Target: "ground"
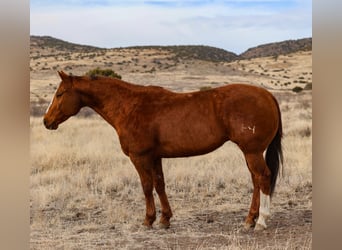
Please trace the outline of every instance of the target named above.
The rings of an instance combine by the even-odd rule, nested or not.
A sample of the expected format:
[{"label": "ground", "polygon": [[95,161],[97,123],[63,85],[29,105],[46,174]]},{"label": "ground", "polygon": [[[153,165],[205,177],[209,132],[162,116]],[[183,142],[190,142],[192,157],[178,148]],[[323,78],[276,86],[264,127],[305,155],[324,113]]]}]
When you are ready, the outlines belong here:
[{"label": "ground", "polygon": [[[146,52],[140,56],[137,64],[119,62],[122,70],[114,70],[122,75],[124,80],[145,85],[150,84],[159,85],[178,92],[194,91],[203,88],[212,88],[233,82],[244,82],[266,87],[276,96],[282,113],[284,136],[283,140],[284,160],[283,174],[279,176],[275,192],[271,202],[271,215],[267,222],[268,229],[258,232],[243,229],[243,224],[249,208],[252,194],[251,178],[241,152],[234,143],[228,142],[213,152],[203,156],[174,159],[163,159],[166,188],[174,216],[171,220],[171,227],[167,230],[157,227],[160,214],[159,200],[155,195],[158,217],[153,229],[146,229],[142,224],[145,211],[144,198],[137,173],[127,157],[121,151],[115,130],[97,115],[84,113],[63,123],[57,131],[47,131],[42,124],[42,116],[59,81],[56,71],[39,68],[53,66],[62,68],[70,64],[78,75],[96,64],[92,61],[66,60],[46,57],[31,59],[31,114],[30,123],[31,147],[30,204],[30,249],[312,249],[312,94],[311,89],[296,93],[291,90],[296,86],[305,86],[312,82],[311,52],[302,52],[276,58],[260,58],[230,63],[182,62],[171,66],[158,62],[159,68],[152,72],[144,72],[145,68],[150,69],[156,57],[169,57]],[[125,59],[134,62],[127,51],[120,52],[124,57],[109,51],[107,55],[99,55],[103,57]]]},{"label": "ground", "polygon": [[[53,226],[53,222],[47,221],[51,218],[59,217],[62,212],[56,209],[47,209],[40,212],[42,217],[46,217],[47,228],[43,227],[37,230],[33,229],[31,236],[31,249],[167,249],[311,249],[312,239],[312,215],[311,208],[308,204],[308,199],[311,199],[312,189],[310,184],[295,193],[298,199],[289,201],[286,194],[277,194],[272,203],[272,215],[269,219],[267,230],[256,232],[252,230],[244,231],[242,223],[247,212],[248,201],[251,195],[246,193],[241,199],[246,202],[232,205],[229,203],[236,202],[226,198],[222,198],[221,204],[213,204],[208,210],[203,208],[188,210],[191,205],[185,206],[187,213],[181,213],[179,209],[175,210],[175,216],[172,220],[172,225],[170,229],[159,229],[157,224],[150,231],[140,224],[140,220],[126,221],[119,223],[108,223],[107,213],[100,206],[90,209],[81,208],[70,211],[70,215],[60,218],[59,226]],[[114,202],[115,206],[123,206],[132,211],[136,211],[142,218],[143,214],[143,198],[140,202],[132,203],[121,201]],[[203,203],[210,203],[210,197],[206,197]],[[242,208],[236,208],[237,204]]]}]

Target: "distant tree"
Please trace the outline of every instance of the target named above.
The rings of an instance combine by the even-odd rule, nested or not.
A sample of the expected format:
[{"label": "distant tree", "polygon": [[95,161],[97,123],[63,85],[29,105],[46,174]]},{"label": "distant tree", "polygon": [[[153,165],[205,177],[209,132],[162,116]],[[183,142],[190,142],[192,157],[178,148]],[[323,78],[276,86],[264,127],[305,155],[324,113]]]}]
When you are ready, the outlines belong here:
[{"label": "distant tree", "polygon": [[99,76],[103,76],[115,78],[120,79],[122,78],[121,75],[118,74],[111,69],[100,69],[98,66],[97,68],[87,71],[85,75],[92,77]]}]

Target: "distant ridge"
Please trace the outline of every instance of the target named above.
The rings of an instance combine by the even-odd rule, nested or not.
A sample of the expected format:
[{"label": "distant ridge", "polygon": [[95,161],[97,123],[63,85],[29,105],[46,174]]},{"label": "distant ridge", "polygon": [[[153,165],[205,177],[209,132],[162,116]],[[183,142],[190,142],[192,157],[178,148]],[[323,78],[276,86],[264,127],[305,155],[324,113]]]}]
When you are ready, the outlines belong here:
[{"label": "distant ridge", "polygon": [[78,52],[82,52],[84,51],[89,52],[97,50],[102,50],[104,49],[98,47],[86,45],[83,45],[72,43],[59,39],[49,36],[35,36],[31,35],[30,38],[30,47],[50,48],[62,51]]},{"label": "distant ridge", "polygon": [[186,59],[201,60],[218,62],[225,61],[233,61],[238,59],[238,55],[232,52],[226,51],[226,50],[214,47],[202,45],[179,45],[177,46],[141,46],[129,47],[127,48],[140,49],[146,49],[150,48],[159,49],[164,49],[169,51],[175,54],[179,58],[186,60]]},{"label": "distant ridge", "polygon": [[304,39],[293,40],[289,40],[281,42],[272,43],[256,46],[258,47],[251,48],[246,51],[238,56],[242,59],[246,59],[262,57],[284,55],[300,51],[308,51],[312,50],[312,38],[302,38]]},{"label": "distant ridge", "polygon": [[[263,57],[283,55],[300,51],[308,51],[312,50],[312,38],[302,38],[304,39],[292,40],[288,40],[281,42],[271,43],[257,46],[249,49],[245,52],[239,55],[219,48],[201,45],[191,45],[169,46],[140,46],[121,48],[112,48],[115,49],[155,49],[166,50],[174,53],[177,58],[184,60],[201,60],[217,62],[231,62],[236,60]],[[78,44],[68,42],[49,36],[32,36],[30,38],[30,45],[31,49],[41,49],[48,48],[61,51],[70,52],[92,52],[107,49],[98,47]]]}]

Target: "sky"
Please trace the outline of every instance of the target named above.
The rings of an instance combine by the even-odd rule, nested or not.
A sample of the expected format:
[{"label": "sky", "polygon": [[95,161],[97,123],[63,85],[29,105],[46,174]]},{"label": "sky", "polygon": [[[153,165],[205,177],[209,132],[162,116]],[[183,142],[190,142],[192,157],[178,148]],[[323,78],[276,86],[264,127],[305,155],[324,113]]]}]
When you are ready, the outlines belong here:
[{"label": "sky", "polygon": [[187,0],[95,0],[30,0],[30,35],[47,35],[70,42],[106,48],[151,45],[206,45],[221,48],[238,54],[242,53],[248,49],[262,44],[300,38],[312,37],[312,0],[306,0]]}]

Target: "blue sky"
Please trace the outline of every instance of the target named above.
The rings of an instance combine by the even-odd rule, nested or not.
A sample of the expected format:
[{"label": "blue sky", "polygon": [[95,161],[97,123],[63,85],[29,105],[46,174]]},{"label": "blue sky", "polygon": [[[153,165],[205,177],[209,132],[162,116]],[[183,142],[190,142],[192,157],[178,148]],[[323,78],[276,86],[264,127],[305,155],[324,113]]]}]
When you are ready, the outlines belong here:
[{"label": "blue sky", "polygon": [[87,0],[83,1],[79,0],[30,0],[30,35],[48,35],[68,41],[78,43],[108,48],[123,47],[139,45],[207,45],[222,48],[239,54],[251,47],[266,43],[308,37],[312,37],[312,0],[202,0],[198,1],[192,0],[187,1],[175,0]]}]

